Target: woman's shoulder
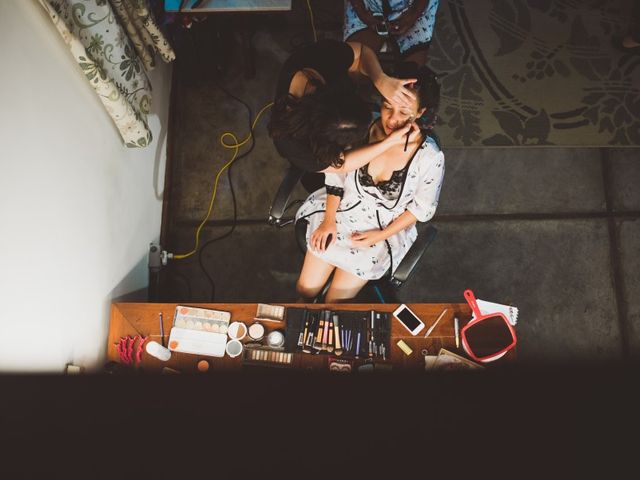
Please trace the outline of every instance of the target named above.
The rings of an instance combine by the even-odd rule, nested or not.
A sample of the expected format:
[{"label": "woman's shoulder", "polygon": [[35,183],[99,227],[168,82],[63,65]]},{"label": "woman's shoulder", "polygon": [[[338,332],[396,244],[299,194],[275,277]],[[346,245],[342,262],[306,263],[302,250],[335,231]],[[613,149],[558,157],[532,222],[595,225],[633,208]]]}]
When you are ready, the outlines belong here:
[{"label": "woman's shoulder", "polygon": [[444,165],[444,154],[441,150],[438,139],[431,135],[426,135],[416,155],[417,165],[424,170],[430,170],[433,168],[442,168]]}]

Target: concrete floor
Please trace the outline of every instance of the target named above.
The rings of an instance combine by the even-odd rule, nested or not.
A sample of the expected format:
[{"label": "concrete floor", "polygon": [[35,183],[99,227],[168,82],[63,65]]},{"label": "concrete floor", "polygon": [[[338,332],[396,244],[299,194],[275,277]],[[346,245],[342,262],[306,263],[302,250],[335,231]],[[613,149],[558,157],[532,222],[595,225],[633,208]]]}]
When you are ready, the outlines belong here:
[{"label": "concrete floor", "polygon": [[[480,299],[516,305],[520,311],[518,325],[520,362],[535,363],[579,363],[627,360],[640,358],[640,190],[640,163],[637,149],[581,148],[483,148],[451,149],[443,145],[447,169],[438,212],[432,222],[440,232],[419,266],[397,295],[402,302],[463,302],[462,290],[472,288]],[[163,228],[163,247],[177,254],[193,249],[195,231],[208,209],[213,183],[218,170],[231,159],[233,151],[220,147],[219,136],[229,130],[244,139],[248,131],[248,113],[242,105],[229,97],[216,85],[220,85],[249,104],[254,114],[272,99],[278,68],[308,27],[300,12],[293,13],[285,30],[279,17],[265,17],[253,39],[256,50],[256,77],[244,78],[240,36],[228,25],[218,25],[226,49],[207,48],[211,37],[195,31],[176,39],[179,49],[171,126],[169,209]],[[303,258],[297,247],[291,226],[280,229],[266,225],[269,205],[288,163],[277,154],[266,131],[266,115],[255,128],[255,150],[232,166],[233,187],[236,194],[238,223],[232,235],[206,246],[201,255],[202,264],[215,282],[215,302],[283,302],[296,300],[295,283]],[[187,260],[175,261],[165,270],[164,301],[211,301],[211,289],[196,254]],[[211,220],[201,231],[201,244],[228,231],[234,212],[226,173],[221,179]],[[328,19],[318,34],[335,36],[338,30]],[[307,195],[300,186],[293,198],[305,199]]]}]

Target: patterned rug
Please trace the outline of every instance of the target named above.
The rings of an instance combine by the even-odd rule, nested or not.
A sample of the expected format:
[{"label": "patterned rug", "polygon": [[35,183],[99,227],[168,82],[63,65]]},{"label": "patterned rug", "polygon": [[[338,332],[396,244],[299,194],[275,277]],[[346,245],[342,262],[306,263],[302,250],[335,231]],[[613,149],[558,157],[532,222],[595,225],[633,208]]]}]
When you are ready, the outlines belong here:
[{"label": "patterned rug", "polygon": [[630,22],[631,0],[441,0],[428,66],[439,74],[442,82],[440,116],[437,132],[445,146],[510,146],[514,145],[599,146],[640,146],[640,55],[625,54],[614,49],[610,41],[613,34],[627,31]]}]

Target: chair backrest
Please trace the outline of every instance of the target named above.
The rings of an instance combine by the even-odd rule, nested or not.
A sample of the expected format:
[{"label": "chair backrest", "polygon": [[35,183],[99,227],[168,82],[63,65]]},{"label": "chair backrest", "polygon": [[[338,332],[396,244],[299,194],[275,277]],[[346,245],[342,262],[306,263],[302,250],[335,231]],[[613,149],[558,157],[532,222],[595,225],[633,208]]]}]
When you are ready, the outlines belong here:
[{"label": "chair backrest", "polygon": [[273,202],[270,207],[268,219],[268,224],[276,226],[280,226],[284,214],[287,208],[291,196],[296,185],[304,173],[301,169],[292,165],[287,170],[286,174],[278,189]]}]

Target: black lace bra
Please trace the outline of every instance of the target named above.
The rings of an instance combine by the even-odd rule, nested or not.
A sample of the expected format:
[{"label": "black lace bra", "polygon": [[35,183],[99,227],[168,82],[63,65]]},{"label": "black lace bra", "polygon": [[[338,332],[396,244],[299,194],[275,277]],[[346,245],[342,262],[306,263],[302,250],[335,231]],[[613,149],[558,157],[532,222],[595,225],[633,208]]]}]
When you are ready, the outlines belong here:
[{"label": "black lace bra", "polygon": [[[376,183],[368,172],[368,164],[365,165],[358,170],[358,177],[360,184],[366,187],[375,187],[386,200],[395,200],[399,197],[402,186],[405,180],[410,162],[408,162],[402,169],[394,171],[389,179]],[[325,185],[327,194],[338,196],[342,198],[344,193],[344,189],[329,185]]]},{"label": "black lace bra", "polygon": [[358,178],[362,186],[375,187],[388,200],[394,200],[398,198],[407,174],[408,168],[411,162],[408,162],[402,169],[394,171],[389,179],[375,183],[368,171],[368,164],[365,165],[358,170]]}]

